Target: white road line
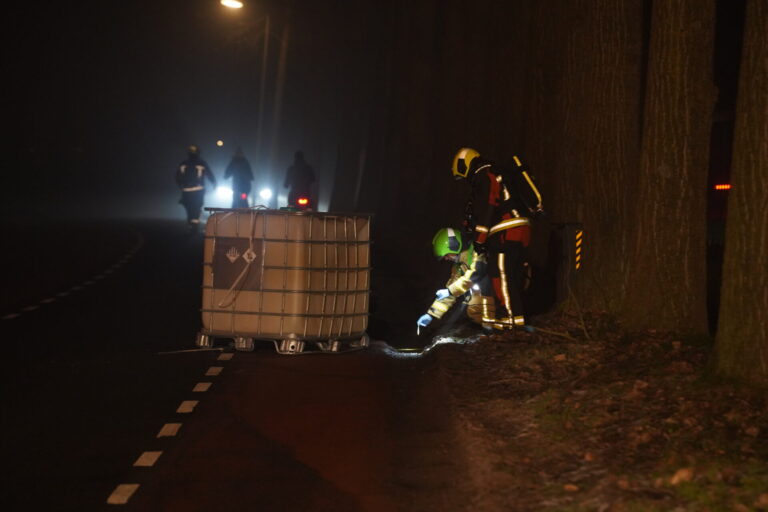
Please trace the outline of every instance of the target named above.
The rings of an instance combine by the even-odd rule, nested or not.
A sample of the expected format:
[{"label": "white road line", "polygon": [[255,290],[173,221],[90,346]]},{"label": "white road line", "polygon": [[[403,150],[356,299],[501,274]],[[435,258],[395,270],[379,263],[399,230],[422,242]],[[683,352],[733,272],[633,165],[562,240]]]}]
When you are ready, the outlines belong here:
[{"label": "white road line", "polygon": [[176,412],[179,413],[191,413],[199,402],[195,400],[191,400],[187,401],[183,401],[178,408]]},{"label": "white road line", "polygon": [[22,316],[18,313],[11,313],[13,314],[8,314],[2,317],[2,320],[8,320],[16,318]]},{"label": "white road line", "polygon": [[207,382],[198,382],[194,387],[192,391],[195,392],[204,392],[208,391],[212,384],[213,383]]},{"label": "white road line", "polygon": [[217,360],[227,361],[232,359],[234,355],[234,353],[223,353],[218,356]]},{"label": "white road line", "polygon": [[205,376],[217,376],[222,372],[223,368],[224,367],[218,366],[212,366],[206,371]]},{"label": "white road line", "polygon": [[138,467],[152,467],[157,461],[161,455],[163,451],[146,451],[134,462],[133,466]]},{"label": "white road line", "polygon": [[158,352],[158,355],[174,354],[183,353],[199,352],[210,351],[221,351],[224,349],[221,347],[200,347],[202,348],[168,351]]},{"label": "white road line", "polygon": [[180,423],[166,423],[161,429],[157,435],[158,438],[163,437],[171,437],[175,436],[178,432],[182,424]]},{"label": "white road line", "polygon": [[65,297],[69,295],[71,293],[67,292],[61,292],[56,294],[58,295],[56,296],[61,297]]},{"label": "white road line", "polygon": [[119,505],[126,504],[139,487],[139,484],[119,484],[116,488],[112,493],[107,500],[107,504],[112,504]]},{"label": "white road line", "polygon": [[38,305],[33,305],[21,309],[22,312],[30,312],[40,308],[39,307]]},{"label": "white road line", "polygon": [[47,298],[40,301],[41,304],[49,304],[55,302],[56,300],[55,298],[51,297],[52,298]]}]

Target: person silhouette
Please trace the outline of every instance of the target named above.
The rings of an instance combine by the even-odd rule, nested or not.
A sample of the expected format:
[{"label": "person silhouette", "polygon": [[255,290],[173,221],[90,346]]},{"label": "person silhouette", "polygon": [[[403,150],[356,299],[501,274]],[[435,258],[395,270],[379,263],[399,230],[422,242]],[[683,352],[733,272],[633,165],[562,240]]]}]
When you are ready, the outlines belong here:
[{"label": "person silhouette", "polygon": [[312,190],[312,186],[315,180],[315,176],[313,168],[305,161],[303,152],[299,150],[294,154],[294,162],[288,167],[284,183],[284,187],[289,187],[288,202],[288,206],[297,206],[297,198],[304,197],[310,199],[310,205],[314,205],[314,201],[311,196]]},{"label": "person silhouette", "polygon": [[238,147],[227,167],[224,175],[224,179],[232,179],[232,187],[233,193],[232,208],[246,208],[249,206],[248,201],[248,195],[251,190],[251,184],[254,178],[251,166],[249,162],[245,157],[241,148]]}]

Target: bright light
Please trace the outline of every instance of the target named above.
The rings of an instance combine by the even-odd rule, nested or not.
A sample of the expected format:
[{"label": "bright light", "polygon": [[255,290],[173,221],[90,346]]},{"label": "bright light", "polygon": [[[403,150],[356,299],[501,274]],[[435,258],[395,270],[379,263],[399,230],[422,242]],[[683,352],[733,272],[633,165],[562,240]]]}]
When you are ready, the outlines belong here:
[{"label": "bright light", "polygon": [[224,144],[225,143],[221,140],[217,140],[216,144],[218,147],[222,147]]},{"label": "bright light", "polygon": [[241,193],[240,198],[244,200],[247,199],[247,193]]},{"label": "bright light", "polygon": [[716,184],[714,188],[716,189],[714,190],[729,190],[731,189],[731,185],[729,184]]},{"label": "bright light", "polygon": [[230,187],[220,186],[216,190],[216,198],[224,200],[231,200],[233,196],[233,191]]},{"label": "bright light", "polygon": [[243,7],[243,3],[241,1],[235,0],[220,0],[221,5],[230,8],[238,9]]},{"label": "bright light", "polygon": [[268,200],[272,198],[273,194],[272,190],[268,188],[264,188],[260,190],[259,195],[263,200]]},{"label": "bright light", "polygon": [[309,202],[308,198],[304,197],[300,197],[302,198],[298,198],[297,203],[302,206],[304,206],[308,204]]}]

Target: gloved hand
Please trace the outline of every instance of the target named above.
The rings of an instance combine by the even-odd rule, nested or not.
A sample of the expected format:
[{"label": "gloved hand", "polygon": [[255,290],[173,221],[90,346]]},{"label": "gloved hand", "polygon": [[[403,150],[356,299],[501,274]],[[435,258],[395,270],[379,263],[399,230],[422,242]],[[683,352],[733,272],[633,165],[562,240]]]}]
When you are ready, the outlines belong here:
[{"label": "gloved hand", "polygon": [[473,247],[474,247],[474,251],[478,254],[484,254],[488,251],[484,243],[474,242]]},{"label": "gloved hand", "polygon": [[450,291],[446,288],[442,289],[441,289],[436,292],[436,299],[439,300],[445,299],[451,295]]},{"label": "gloved hand", "polygon": [[417,321],[417,325],[421,327],[426,327],[432,322],[433,318],[432,316],[428,314],[423,314]]}]

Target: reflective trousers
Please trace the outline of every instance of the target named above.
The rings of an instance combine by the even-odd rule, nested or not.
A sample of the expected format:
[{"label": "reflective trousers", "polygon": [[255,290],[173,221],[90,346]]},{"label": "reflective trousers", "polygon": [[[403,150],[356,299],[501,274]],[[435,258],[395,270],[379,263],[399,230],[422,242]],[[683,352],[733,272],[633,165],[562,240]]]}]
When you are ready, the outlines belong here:
[{"label": "reflective trousers", "polygon": [[525,249],[523,242],[517,241],[502,240],[498,238],[489,243],[488,258],[488,273],[492,283],[496,299],[496,319],[505,328],[509,329],[525,325],[522,296],[525,256]]}]

